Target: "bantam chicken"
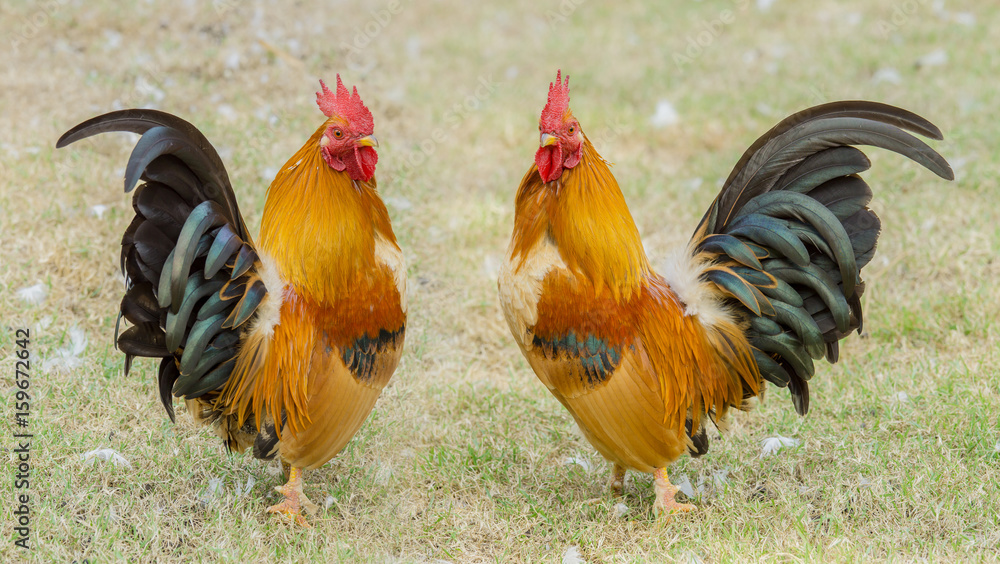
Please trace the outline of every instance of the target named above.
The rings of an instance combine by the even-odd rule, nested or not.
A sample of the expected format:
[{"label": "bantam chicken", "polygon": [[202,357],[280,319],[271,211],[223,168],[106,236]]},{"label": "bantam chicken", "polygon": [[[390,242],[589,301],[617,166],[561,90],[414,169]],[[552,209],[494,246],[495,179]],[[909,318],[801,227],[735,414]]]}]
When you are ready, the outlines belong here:
[{"label": "bantam chicken", "polygon": [[322,83],[316,101],[327,119],[280,170],[268,190],[258,242],[254,244],[242,218],[225,167],[207,139],[191,124],[165,112],[137,109],[112,112],[81,123],[59,138],[57,148],[103,132],[126,131],[141,134],[125,169],[125,192],[142,180],[132,199],[136,216],[122,238],[121,267],[128,283],[119,315],[134,325],[117,336],[117,345],[125,354],[126,375],[135,356],[161,358],[158,379],[160,400],[173,421],[172,395],[186,399],[189,412],[202,424],[212,424],[230,450],[241,451],[251,446],[255,457],[267,460],[279,455],[286,468],[288,482],[277,489],[285,499],[267,510],[308,526],[301,509],[316,510],[302,491],[302,470],[318,468],[336,455],[358,430],[396,368],[402,352],[406,319],[405,266],[385,207],[378,194],[374,177],[377,158],[372,115],[356,91],[349,92],[338,75],[336,93]]},{"label": "bantam chicken", "polygon": [[691,511],[694,506],[677,502],[665,468],[686,452],[696,457],[707,452],[709,421],[721,427],[730,408],[747,409],[749,399],[764,394],[764,380],[789,389],[796,412],[805,415],[809,406],[808,381],[815,372],[814,360],[838,361],[838,341],[862,326],[860,269],[872,259],[880,229],[880,219],[866,207],[873,193],[857,174],[869,168],[869,159],[852,144],[882,147],[911,158],[943,178],[954,178],[944,158],[903,129],[937,140],[943,137],[933,124],[905,110],[868,101],[837,102],[814,107],[788,117],[755,142],[740,159],[686,247],[678,250],[659,273],[653,271],[622,193],[605,160],[598,154],[569,108],[568,76],[564,84],[559,72],[540,116],[540,147],[516,194],[513,235],[499,277],[499,296],[509,328],[536,375],[573,416],[586,438],[613,466],[611,490],[620,495],[626,469],[654,474],[656,512]]}]

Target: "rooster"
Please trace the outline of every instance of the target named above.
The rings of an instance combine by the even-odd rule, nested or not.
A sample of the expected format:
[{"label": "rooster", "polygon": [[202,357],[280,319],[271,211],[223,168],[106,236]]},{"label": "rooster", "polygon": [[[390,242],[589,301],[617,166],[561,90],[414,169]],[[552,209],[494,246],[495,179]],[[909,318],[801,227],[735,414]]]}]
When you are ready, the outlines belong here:
[{"label": "rooster", "polygon": [[279,455],[287,474],[287,484],[275,488],[285,499],[267,510],[308,526],[302,510],[312,513],[317,509],[302,492],[302,471],[319,467],[335,456],[358,430],[396,368],[402,352],[407,311],[404,260],[373,178],[378,157],[372,115],[355,90],[349,92],[338,75],[335,93],[321,81],[316,103],[327,119],[280,170],[268,190],[258,242],[253,242],[241,214],[223,162],[205,136],[189,123],[165,112],[136,109],[112,112],[81,123],[60,137],[57,148],[105,131],[125,131],[142,134],[127,164],[124,181],[126,193],[142,180],[133,197],[135,216],[122,239],[121,267],[128,286],[119,312],[132,326],[115,337],[125,356],[126,375],[135,356],[159,358],[158,386],[160,399],[171,420],[175,420],[172,396],[182,397],[196,422],[213,425],[229,450],[240,451],[252,446],[254,457],[267,460]]},{"label": "rooster", "polygon": [[943,157],[903,129],[934,139],[942,139],[939,129],[924,119],[900,108],[866,101],[836,102],[814,107],[787,117],[754,143],[740,159],[686,246],[677,251],[658,274],[651,266],[622,193],[605,160],[598,154],[569,108],[569,88],[559,72],[540,117],[540,147],[516,194],[513,235],[499,277],[499,298],[511,332],[536,375],[572,415],[587,439],[612,464],[611,491],[620,496],[626,469],[654,474],[655,513],[689,512],[695,506],[677,502],[665,468],[687,452],[696,457],[708,451],[708,422],[722,427],[729,409],[749,409],[749,399],[764,395],[766,381],[789,390],[795,410],[803,416],[809,408],[808,381],[815,372],[814,360],[838,361],[838,341],[863,326],[860,270],[873,258],[881,221],[867,206],[873,192],[857,174],[869,168],[869,159],[853,145],[879,146],[909,157],[945,179],[954,177]]}]

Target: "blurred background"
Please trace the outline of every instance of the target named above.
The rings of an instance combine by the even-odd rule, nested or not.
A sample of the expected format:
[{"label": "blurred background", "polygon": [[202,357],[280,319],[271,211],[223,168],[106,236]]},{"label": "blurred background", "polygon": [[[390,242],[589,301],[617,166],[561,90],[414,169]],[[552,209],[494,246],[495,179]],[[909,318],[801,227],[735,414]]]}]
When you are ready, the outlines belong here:
[{"label": "blurred background", "polygon": [[[35,558],[186,561],[210,548],[213,559],[528,561],[573,557],[586,561],[759,559],[783,551],[795,559],[963,557],[1000,543],[997,503],[976,493],[998,473],[998,345],[1000,225],[997,144],[1000,7],[985,2],[928,0],[607,2],[580,0],[483,4],[443,0],[138,2],[0,1],[0,300],[6,332],[0,337],[4,390],[13,386],[14,329],[33,330]],[[948,184],[897,155],[872,150],[871,183],[884,230],[878,253],[866,271],[866,335],[844,342],[839,365],[819,369],[809,418],[798,419],[781,389],[751,415],[740,415],[706,458],[675,465],[702,511],[663,528],[652,519],[650,478],[636,475],[622,504],[606,496],[607,467],[525,365],[508,333],[496,299],[496,279],[513,222],[513,196],[537,149],[537,120],[557,68],[571,76],[572,110],[619,180],[653,262],[687,238],[744,149],[783,117],[808,106],[841,99],[871,99],[904,107],[938,124],[946,140],[932,143],[955,167],[957,182]],[[117,108],[150,107],[174,113],[199,127],[222,155],[250,230],[256,233],[269,180],[324,119],[314,103],[319,78],[333,84],[337,73],[358,91],[374,115],[380,157],[376,176],[409,266],[410,317],[404,360],[373,414],[346,452],[310,478],[326,511],[312,532],[290,531],[262,515],[279,480],[275,466],[227,455],[209,431],[196,429],[183,414],[170,426],[155,398],[154,367],[146,361],[126,380],[112,338],[123,283],[118,260],[120,237],[132,214],[120,183],[135,135],[106,135],[56,152],[57,136],[82,120]],[[761,459],[759,441],[782,433],[806,442],[794,455]],[[131,464],[124,466],[83,456],[97,448],[111,448]],[[24,556],[7,543],[0,550],[6,559]]]}]

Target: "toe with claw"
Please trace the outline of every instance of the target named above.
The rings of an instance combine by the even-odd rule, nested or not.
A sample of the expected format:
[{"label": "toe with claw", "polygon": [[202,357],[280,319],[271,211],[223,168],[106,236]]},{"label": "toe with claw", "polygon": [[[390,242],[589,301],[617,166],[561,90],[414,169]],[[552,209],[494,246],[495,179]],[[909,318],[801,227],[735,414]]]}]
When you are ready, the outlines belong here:
[{"label": "toe with claw", "polygon": [[302,490],[301,468],[291,467],[288,481],[285,485],[275,487],[276,491],[286,497],[283,501],[268,508],[266,512],[280,515],[290,521],[307,528],[311,527],[303,514],[303,510],[311,516],[316,514],[318,507],[307,498]]},{"label": "toe with claw", "polygon": [[677,502],[674,498],[679,489],[670,482],[667,476],[666,468],[657,468],[654,472],[654,489],[656,497],[653,508],[657,515],[669,516],[678,513],[685,513],[695,510],[697,506]]}]

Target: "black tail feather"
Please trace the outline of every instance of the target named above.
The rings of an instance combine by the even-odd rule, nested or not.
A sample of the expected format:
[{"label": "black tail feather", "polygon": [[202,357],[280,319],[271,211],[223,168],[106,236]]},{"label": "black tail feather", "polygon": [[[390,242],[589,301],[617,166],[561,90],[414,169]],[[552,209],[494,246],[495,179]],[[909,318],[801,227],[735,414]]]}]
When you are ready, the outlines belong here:
[{"label": "black tail feather", "polygon": [[[941,132],[930,122],[906,110],[871,102],[837,102],[811,108],[788,117],[755,142],[742,156],[694,234],[694,248],[715,258],[702,278],[716,285],[750,321],[747,335],[763,377],[776,385],[788,387],[797,413],[805,414],[810,406],[808,381],[816,370],[812,360],[839,360],[839,340],[862,327],[863,315],[860,298],[865,289],[859,272],[873,257],[882,223],[868,207],[873,192],[857,174],[869,168],[870,160],[853,145],[870,145],[895,151],[921,164],[942,178],[953,179],[953,173],[944,158],[904,129],[932,139],[941,139]],[[740,245],[724,237],[734,237],[751,249],[761,266],[750,265]],[[765,303],[752,303],[747,286],[758,289]],[[769,274],[776,282],[768,281],[757,274]]]},{"label": "black tail feather", "polygon": [[[133,193],[135,217],[122,238],[121,266],[128,285],[119,314],[133,325],[116,336],[118,346],[126,355],[126,374],[135,356],[161,358],[157,380],[160,399],[169,417],[174,420],[172,396],[195,398],[221,390],[233,369],[242,332],[267,293],[257,273],[260,264],[241,216],[225,168],[214,148],[194,126],[176,116],[153,110],[126,110],[95,117],[71,129],[58,140],[57,148],[105,131],[129,131],[142,135],[131,155],[125,172],[125,190],[130,191],[140,179],[144,181]],[[232,282],[232,288],[253,288],[252,297],[234,291],[222,297],[221,290]],[[214,271],[206,274],[205,263],[211,251]],[[239,262],[240,272],[234,274],[232,266]],[[225,319],[236,320],[223,328]]]}]

